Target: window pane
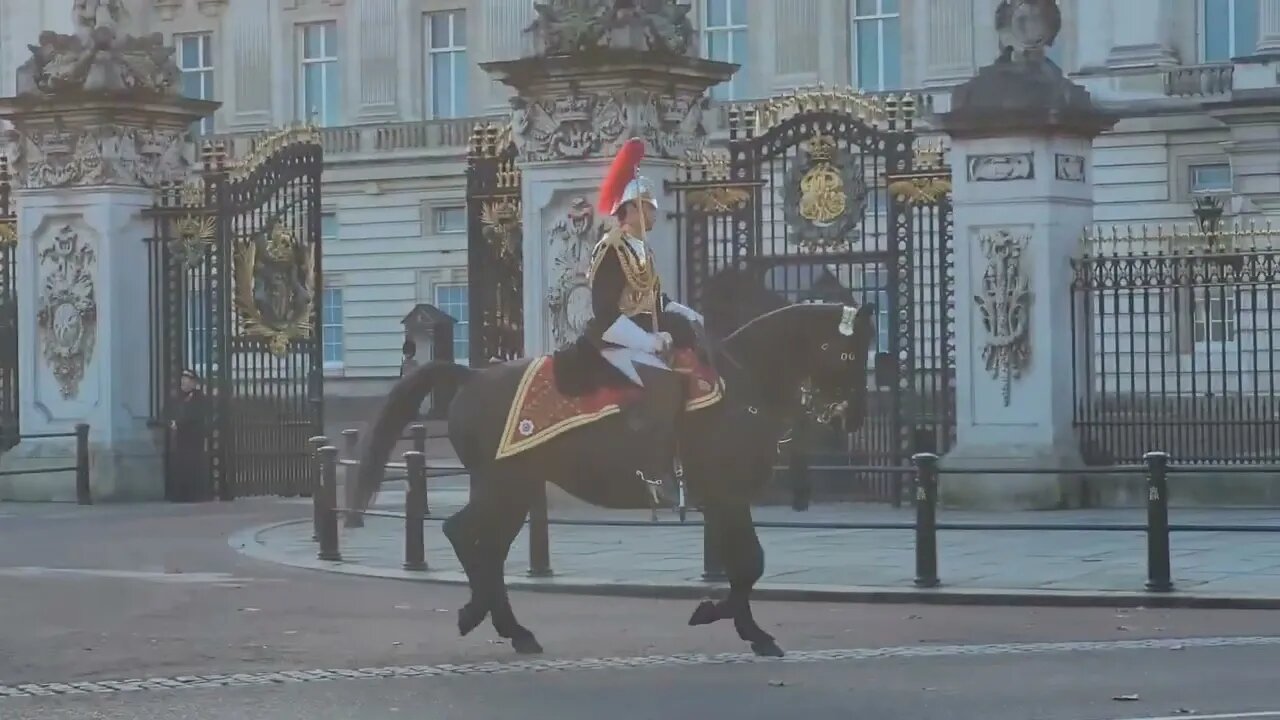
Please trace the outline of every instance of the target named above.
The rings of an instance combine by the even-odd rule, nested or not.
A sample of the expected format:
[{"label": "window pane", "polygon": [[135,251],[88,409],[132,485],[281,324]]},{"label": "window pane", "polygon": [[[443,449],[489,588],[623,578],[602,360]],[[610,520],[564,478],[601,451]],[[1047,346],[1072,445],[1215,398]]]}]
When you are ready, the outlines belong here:
[{"label": "window pane", "polygon": [[320,28],[317,25],[311,24],[304,26],[303,51],[303,57],[306,59],[313,59],[319,57],[321,50]]},{"label": "window pane", "polygon": [[311,64],[303,67],[304,81],[301,112],[309,122],[321,122],[323,109],[320,105],[323,85],[323,64]]},{"label": "window pane", "polygon": [[712,32],[707,34],[706,40],[707,44],[707,57],[712,60],[729,61],[729,52],[727,39],[724,32]]},{"label": "window pane", "polygon": [[212,52],[211,43],[212,35],[207,33],[200,36],[201,59],[203,66],[207,67],[212,66]]},{"label": "window pane", "polygon": [[449,30],[449,19],[447,13],[433,13],[429,15],[430,35],[430,47],[434,49],[442,48],[446,48],[450,46]]},{"label": "window pane", "polygon": [[451,13],[452,19],[452,45],[456,47],[466,47],[466,15],[465,11],[459,10]]},{"label": "window pane", "polygon": [[857,0],[856,5],[856,14],[859,16],[866,16],[878,14],[877,0]]},{"label": "window pane", "polygon": [[200,73],[194,72],[184,72],[182,75],[182,91],[184,96],[189,98],[202,99],[202,79]]},{"label": "window pane", "polygon": [[181,67],[185,69],[200,67],[200,45],[198,37],[187,36],[180,39],[181,51]]},{"label": "window pane", "polygon": [[728,20],[728,4],[729,0],[706,0],[706,27],[722,27],[726,25]]},{"label": "window pane", "polygon": [[433,115],[440,117],[449,117],[449,101],[451,88],[452,70],[451,65],[452,55],[448,53],[442,53],[431,56],[432,107]]},{"label": "window pane", "polygon": [[898,0],[883,0],[881,8],[882,8],[882,14],[895,14],[899,13],[899,4]]},{"label": "window pane", "polygon": [[464,51],[452,53],[453,59],[453,71],[452,86],[454,91],[453,98],[452,117],[466,116],[468,112],[466,95],[468,86],[467,75],[469,69]]},{"label": "window pane", "polygon": [[337,63],[327,63],[323,66],[324,74],[324,115],[322,121],[324,125],[334,124],[340,116],[338,103],[340,98],[339,83],[340,78]]},{"label": "window pane", "polygon": [[326,213],[321,216],[321,238],[327,240],[336,240],[339,234],[337,218],[335,214]]},{"label": "window pane", "polygon": [[729,19],[731,24],[740,25],[747,23],[746,0],[732,0]]},{"label": "window pane", "polygon": [[879,23],[871,21],[857,23],[856,28],[857,69],[856,73],[858,88],[864,90],[881,90],[880,83],[879,42]]},{"label": "window pane", "polygon": [[1259,0],[1235,0],[1234,33],[1234,56],[1245,56],[1254,54],[1259,36]]},{"label": "window pane", "polygon": [[321,25],[323,41],[323,52],[325,57],[337,57],[337,27],[335,22],[328,22]]},{"label": "window pane", "polygon": [[1191,166],[1191,188],[1193,192],[1203,192],[1227,190],[1231,190],[1231,172],[1229,164],[1214,164],[1206,165]]},{"label": "window pane", "polygon": [[882,90],[899,88],[901,84],[901,42],[900,21],[899,17],[882,21],[883,27],[883,51],[881,59],[884,67],[884,74]]},{"label": "window pane", "polygon": [[1230,0],[1203,0],[1204,6],[1204,59],[1209,62],[1224,61],[1231,57],[1230,45],[1229,10]]}]

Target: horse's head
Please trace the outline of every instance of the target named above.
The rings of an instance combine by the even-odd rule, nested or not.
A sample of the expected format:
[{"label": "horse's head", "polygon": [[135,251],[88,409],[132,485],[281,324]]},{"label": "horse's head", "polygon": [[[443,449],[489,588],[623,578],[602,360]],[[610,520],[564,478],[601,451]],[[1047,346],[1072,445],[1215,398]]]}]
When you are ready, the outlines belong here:
[{"label": "horse's head", "polygon": [[810,391],[814,394],[812,400],[822,420],[839,413],[845,417],[846,428],[851,431],[860,427],[864,416],[868,357],[875,332],[874,322],[876,306],[869,303],[859,306],[824,304],[811,305],[812,310],[805,311],[809,342]]}]

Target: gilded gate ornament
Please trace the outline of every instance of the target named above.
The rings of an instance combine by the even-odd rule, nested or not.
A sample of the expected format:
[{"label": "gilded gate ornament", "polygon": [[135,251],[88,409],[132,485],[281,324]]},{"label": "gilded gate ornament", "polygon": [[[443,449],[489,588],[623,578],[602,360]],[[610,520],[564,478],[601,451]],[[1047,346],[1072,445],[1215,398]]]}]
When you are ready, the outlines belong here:
[{"label": "gilded gate ornament", "polygon": [[235,307],[242,321],[245,336],[265,339],[269,351],[276,356],[284,356],[291,342],[310,338],[314,329],[313,316],[315,301],[315,249],[309,242],[300,241],[284,219],[278,218],[272,222],[268,231],[241,244],[236,250],[235,265]]},{"label": "gilded gate ornament", "polygon": [[11,220],[0,221],[0,249],[5,249],[17,246],[17,230],[15,221]]},{"label": "gilded gate ornament", "polygon": [[1010,406],[1012,381],[1020,377],[1029,365],[1031,351],[1029,331],[1030,306],[1033,296],[1030,290],[1030,279],[1021,264],[1029,237],[1023,230],[1016,233],[1008,229],[995,229],[980,236],[980,247],[987,263],[980,285],[980,293],[975,298],[987,336],[982,353],[988,372],[1002,384],[1003,406]]},{"label": "gilded gate ornament", "polygon": [[73,227],[66,225],[39,251],[40,295],[36,318],[41,337],[42,354],[58,383],[62,397],[68,399],[78,396],[80,384],[95,349],[97,311],[94,275],[96,268],[96,254]]},{"label": "gilded gate ornament", "polygon": [[522,236],[520,231],[522,222],[520,204],[518,200],[510,198],[484,202],[481,208],[480,218],[483,236],[502,258],[521,258],[521,249]]},{"label": "gilded gate ornament", "polygon": [[788,174],[786,181],[785,208],[786,220],[802,248],[810,251],[833,249],[849,245],[849,233],[861,222],[868,198],[868,192],[859,163],[854,162],[849,153],[839,148],[834,138],[822,134],[811,139],[804,151],[804,156]]},{"label": "gilded gate ornament", "polygon": [[202,211],[205,198],[204,182],[197,178],[182,185],[179,196],[182,206],[191,211],[175,221],[173,228],[174,235],[169,242],[169,250],[173,259],[183,267],[189,269],[194,268],[204,261],[207,249],[212,245],[216,235],[216,220],[213,216]]}]

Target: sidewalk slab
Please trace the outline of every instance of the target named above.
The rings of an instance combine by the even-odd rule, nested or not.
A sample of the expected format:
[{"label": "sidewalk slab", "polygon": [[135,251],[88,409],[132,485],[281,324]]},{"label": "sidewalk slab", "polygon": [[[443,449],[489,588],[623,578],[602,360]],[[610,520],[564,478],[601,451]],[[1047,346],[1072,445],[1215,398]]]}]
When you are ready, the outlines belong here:
[{"label": "sidewalk slab", "polygon": [[[939,535],[941,588],[923,590],[914,587],[914,534],[912,530],[882,529],[859,530],[760,528],[767,568],[757,591],[763,599],[1176,607],[1280,608],[1280,532],[1175,532],[1172,553],[1175,593],[1146,593],[1146,540],[1143,531],[1048,530],[1063,523],[1142,523],[1143,511],[1103,510],[1052,513],[942,513],[941,522],[972,523],[1012,522],[1041,526],[1041,530],[941,531]],[[631,527],[551,526],[552,578],[529,578],[527,531],[516,539],[505,566],[509,587],[527,590],[674,597],[705,597],[722,587],[702,579],[702,527],[679,523],[673,513],[662,513],[659,526]],[[233,547],[252,557],[285,565],[379,578],[465,584],[461,569],[438,524],[466,500],[465,488],[434,492],[426,533],[427,572],[403,571],[403,520],[370,516],[363,528],[341,530],[342,563],[318,561],[310,518],[244,531],[231,539]],[[910,523],[912,511],[870,506],[823,505],[801,514],[786,508],[757,508],[757,521]],[[1272,510],[1198,510],[1175,511],[1173,523],[1272,526]],[[649,514],[583,508],[553,513],[553,518],[572,520],[649,520]],[[377,510],[400,512],[404,494],[393,490],[381,494]]]}]

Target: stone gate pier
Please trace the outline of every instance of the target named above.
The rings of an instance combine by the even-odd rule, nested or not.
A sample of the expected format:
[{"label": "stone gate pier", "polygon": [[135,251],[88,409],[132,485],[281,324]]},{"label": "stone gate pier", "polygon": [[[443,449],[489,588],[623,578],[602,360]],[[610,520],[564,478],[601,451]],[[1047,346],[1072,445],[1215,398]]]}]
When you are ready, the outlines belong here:
[{"label": "stone gate pier", "polygon": [[680,297],[673,199],[664,189],[689,151],[699,148],[705,133],[702,122],[705,90],[731,77],[738,65],[698,58],[697,36],[688,17],[690,6],[671,0],[641,3],[621,9],[611,0],[579,2],[552,0],[538,5],[538,15],[526,31],[533,43],[531,56],[481,64],[488,74],[516,91],[510,125],[522,174],[524,355],[545,353],[577,338],[592,314],[587,276],[592,248],[602,235],[608,218],[598,217],[594,207],[605,170],[624,141],[636,136],[645,142],[645,159],[639,171],[650,180],[660,203],[655,226],[647,240],[653,245],[663,286],[672,297]]},{"label": "stone gate pier", "polygon": [[[189,165],[187,137],[191,123],[213,112],[219,103],[180,98],[180,70],[159,33],[138,37],[116,5],[104,3],[93,16],[75,14],[75,34],[41,33],[31,58],[18,71],[16,96],[0,99],[0,117],[14,124],[9,143],[17,217],[17,267],[21,434],[69,433],[79,421],[90,424],[91,492],[98,501],[159,499],[164,496],[159,432],[147,427],[150,408],[151,347],[145,238],[151,234],[151,222],[142,217],[160,183],[187,180]],[[73,473],[0,477],[0,500],[54,501],[75,499]],[[26,439],[1,457],[0,468],[23,469],[74,464],[74,439]]]}]

